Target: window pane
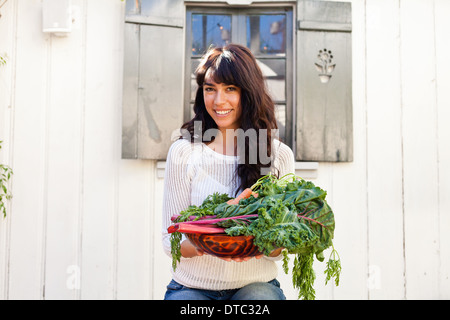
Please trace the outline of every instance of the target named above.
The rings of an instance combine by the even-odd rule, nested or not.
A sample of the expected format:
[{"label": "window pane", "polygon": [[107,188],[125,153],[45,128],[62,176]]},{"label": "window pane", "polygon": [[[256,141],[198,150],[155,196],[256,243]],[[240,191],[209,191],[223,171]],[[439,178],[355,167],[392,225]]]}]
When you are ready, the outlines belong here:
[{"label": "window pane", "polygon": [[255,55],[264,54],[284,55],[286,51],[286,19],[285,15],[247,15],[247,46]]},{"label": "window pane", "polygon": [[192,14],[192,55],[202,55],[211,46],[222,46],[231,42],[231,15],[198,14]]},{"label": "window pane", "polygon": [[132,0],[127,0],[126,3],[126,14],[129,15],[135,15],[140,14],[140,1]]},{"label": "window pane", "polygon": [[277,104],[279,105],[275,105],[275,113],[277,121],[277,123],[279,131],[279,137],[281,141],[286,142],[285,137],[286,139],[286,105]]},{"label": "window pane", "polygon": [[286,64],[284,59],[257,59],[258,65],[259,65],[266,80],[267,86],[272,98],[276,101],[286,101],[286,90],[285,86],[286,76]]}]

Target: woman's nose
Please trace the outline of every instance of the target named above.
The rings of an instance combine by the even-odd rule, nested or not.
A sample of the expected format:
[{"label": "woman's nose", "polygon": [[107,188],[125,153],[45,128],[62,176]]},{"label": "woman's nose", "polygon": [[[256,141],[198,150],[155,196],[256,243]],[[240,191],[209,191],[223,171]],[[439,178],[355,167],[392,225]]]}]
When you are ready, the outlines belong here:
[{"label": "woman's nose", "polygon": [[225,95],[223,91],[221,90],[217,90],[216,93],[214,103],[215,101],[215,105],[220,105],[224,103],[225,101]]}]

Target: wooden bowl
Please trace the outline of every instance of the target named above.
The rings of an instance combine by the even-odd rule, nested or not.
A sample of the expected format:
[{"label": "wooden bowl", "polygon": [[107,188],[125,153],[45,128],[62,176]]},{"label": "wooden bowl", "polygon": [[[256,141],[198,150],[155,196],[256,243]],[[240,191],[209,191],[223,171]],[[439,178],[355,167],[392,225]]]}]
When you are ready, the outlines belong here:
[{"label": "wooden bowl", "polygon": [[258,249],[253,243],[253,236],[229,236],[225,234],[201,234],[187,233],[186,235],[193,245],[197,248],[211,255],[219,257],[250,257],[261,254]]}]

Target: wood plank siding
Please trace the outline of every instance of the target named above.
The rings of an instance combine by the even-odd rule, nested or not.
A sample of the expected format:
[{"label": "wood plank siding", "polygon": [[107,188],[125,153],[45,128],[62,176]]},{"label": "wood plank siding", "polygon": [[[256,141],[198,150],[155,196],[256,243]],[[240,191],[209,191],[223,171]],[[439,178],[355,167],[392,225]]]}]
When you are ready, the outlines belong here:
[{"label": "wood plank siding", "polygon": [[[125,32],[133,32],[124,22],[126,2],[118,0],[71,0],[72,31],[64,37],[42,32],[42,0],[7,0],[0,9],[0,56],[5,57],[6,65],[0,65],[0,140],[4,140],[0,154],[0,163],[10,166],[15,172],[9,184],[13,197],[7,204],[7,217],[0,219],[0,299],[162,299],[170,277],[171,260],[163,252],[160,238],[163,179],[158,172],[165,167],[156,160],[122,159],[122,123],[133,123],[134,119],[122,119],[124,77],[138,70],[124,70],[124,47],[137,39],[124,39]],[[450,30],[450,0],[351,0],[351,12],[352,146],[351,162],[316,162],[311,180],[328,191],[328,200],[336,215],[335,246],[342,260],[342,274],[339,287],[324,284],[324,264],[316,264],[316,299],[450,299],[450,70],[448,34]],[[296,299],[290,276],[283,274],[280,263],[280,282],[288,299]],[[179,20],[171,30],[179,39],[184,25]],[[175,96],[162,98],[181,100],[183,87],[177,83]],[[169,38],[155,57],[160,58],[171,45]],[[149,39],[157,39],[161,35],[149,34]],[[282,1],[297,7],[297,1]],[[263,7],[264,1],[253,1]],[[181,75],[185,66],[179,65]],[[135,149],[128,151],[134,157]]]}]

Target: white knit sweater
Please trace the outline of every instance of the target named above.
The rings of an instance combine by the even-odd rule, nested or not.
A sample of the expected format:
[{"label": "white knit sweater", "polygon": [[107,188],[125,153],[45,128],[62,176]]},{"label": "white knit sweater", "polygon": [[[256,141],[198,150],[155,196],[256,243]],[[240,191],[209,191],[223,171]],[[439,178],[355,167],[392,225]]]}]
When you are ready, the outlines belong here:
[{"label": "white knit sweater", "polygon": [[[170,235],[167,230],[171,223],[170,217],[183,211],[190,205],[201,205],[206,197],[215,192],[226,193],[233,197],[239,184],[235,173],[238,163],[238,157],[224,155],[214,151],[203,143],[192,143],[185,139],[181,139],[174,142],[170,148],[167,158],[165,173],[163,205],[163,225],[162,231],[164,251],[171,257],[170,248]],[[238,288],[254,282],[267,282],[277,277],[278,269],[275,261],[281,257],[274,258],[264,257],[260,259],[253,258],[245,262],[225,261],[207,254],[191,258],[182,258],[173,275],[173,279],[179,283],[188,287],[212,290],[222,290]],[[285,144],[275,140],[274,157],[273,167],[279,169],[280,177],[288,173],[294,173],[294,158],[292,150]]]}]

